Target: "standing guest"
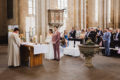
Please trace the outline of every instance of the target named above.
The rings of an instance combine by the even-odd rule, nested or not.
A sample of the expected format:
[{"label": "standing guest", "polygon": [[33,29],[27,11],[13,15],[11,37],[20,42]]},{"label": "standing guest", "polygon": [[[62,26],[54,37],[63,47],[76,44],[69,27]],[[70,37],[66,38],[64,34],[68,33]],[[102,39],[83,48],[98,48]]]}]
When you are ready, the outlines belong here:
[{"label": "standing guest", "polygon": [[54,52],[54,60],[55,60],[59,61],[60,59],[60,48],[59,50],[60,42],[60,32],[58,32],[58,26],[56,26],[54,27],[55,33],[53,35],[52,39]]},{"label": "standing guest", "polygon": [[109,30],[111,34],[111,39],[110,46],[111,48],[115,48],[114,41],[114,34],[116,33],[114,33],[112,28],[109,29]]},{"label": "standing guest", "polygon": [[103,40],[105,49],[105,54],[106,56],[110,56],[110,44],[111,38],[111,34],[109,30],[109,28],[105,29],[105,32],[103,36]]},{"label": "standing guest", "polygon": [[19,29],[17,28],[15,28],[13,32],[12,34],[11,32],[11,34],[8,41],[8,66],[11,67],[19,67],[20,65],[20,44],[21,42],[19,36]]},{"label": "standing guest", "polygon": [[100,44],[100,43],[102,40],[103,33],[101,28],[98,28],[97,31],[97,38],[96,43],[99,44]]},{"label": "standing guest", "polygon": [[114,37],[114,45],[120,47],[120,30],[118,29],[117,29],[115,34],[114,35],[113,39]]},{"label": "standing guest", "polygon": [[85,35],[85,43],[87,41],[91,32],[91,29],[88,29]]},{"label": "standing guest", "polygon": [[76,31],[76,38],[79,39],[80,38],[80,34],[81,32],[79,26]]},{"label": "standing guest", "polygon": [[69,34],[71,38],[76,38],[76,31],[74,27],[72,27],[72,29]]},{"label": "standing guest", "polygon": [[94,29],[92,28],[88,29],[88,32],[86,33],[86,37],[85,41],[87,41],[89,37],[93,42],[96,42],[96,33]]},{"label": "standing guest", "polygon": [[97,33],[96,29],[90,28],[92,29],[91,32],[90,37],[93,42],[96,43],[96,37]]},{"label": "standing guest", "polygon": [[85,35],[86,33],[84,29],[81,30],[80,39],[82,40],[81,43],[82,44],[86,43],[85,42]]}]

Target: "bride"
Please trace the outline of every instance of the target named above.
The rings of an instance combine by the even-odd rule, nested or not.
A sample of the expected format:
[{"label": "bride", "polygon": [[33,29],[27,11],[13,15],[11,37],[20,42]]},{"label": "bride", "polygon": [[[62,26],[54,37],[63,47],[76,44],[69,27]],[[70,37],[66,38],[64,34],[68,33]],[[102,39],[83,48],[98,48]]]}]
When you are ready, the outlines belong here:
[{"label": "bride", "polygon": [[53,30],[51,29],[49,29],[49,35],[48,33],[46,40],[45,41],[48,45],[49,46],[48,50],[49,48],[48,53],[45,54],[45,59],[54,59],[54,53],[52,40]]}]

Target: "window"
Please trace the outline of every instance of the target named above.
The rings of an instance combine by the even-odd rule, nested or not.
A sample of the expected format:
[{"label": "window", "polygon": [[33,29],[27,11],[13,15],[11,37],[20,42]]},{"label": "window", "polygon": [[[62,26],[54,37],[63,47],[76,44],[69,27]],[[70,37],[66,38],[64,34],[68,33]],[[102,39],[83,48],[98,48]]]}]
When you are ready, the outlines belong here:
[{"label": "window", "polygon": [[35,5],[35,1],[37,0],[28,0],[28,16],[26,16],[26,41],[28,42],[34,37],[36,33],[35,32],[36,28],[35,21],[35,8],[36,10]]},{"label": "window", "polygon": [[28,0],[28,14],[35,14],[35,0]]},{"label": "window", "polygon": [[60,28],[60,32],[63,33],[66,28],[66,22],[68,14],[67,10],[68,4],[68,0],[58,0],[58,9],[64,9],[64,25]]},{"label": "window", "polygon": [[95,0],[95,21],[98,22],[98,0]]}]

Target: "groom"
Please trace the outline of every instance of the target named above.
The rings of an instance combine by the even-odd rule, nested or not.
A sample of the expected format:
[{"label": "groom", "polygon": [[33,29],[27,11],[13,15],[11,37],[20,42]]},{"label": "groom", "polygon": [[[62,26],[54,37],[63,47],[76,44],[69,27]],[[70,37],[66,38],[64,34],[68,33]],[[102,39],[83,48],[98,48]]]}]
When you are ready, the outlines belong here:
[{"label": "groom", "polygon": [[54,60],[55,60],[59,61],[60,59],[60,52],[59,48],[60,42],[60,32],[58,32],[58,26],[56,26],[54,27],[55,33],[53,35],[52,39],[54,51]]}]

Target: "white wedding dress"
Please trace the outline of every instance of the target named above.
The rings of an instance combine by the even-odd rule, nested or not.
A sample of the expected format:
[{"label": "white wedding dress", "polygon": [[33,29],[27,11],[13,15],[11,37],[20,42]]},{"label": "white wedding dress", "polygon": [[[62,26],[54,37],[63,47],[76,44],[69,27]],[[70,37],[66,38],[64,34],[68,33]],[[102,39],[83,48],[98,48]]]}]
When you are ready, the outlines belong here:
[{"label": "white wedding dress", "polygon": [[45,59],[54,59],[54,53],[52,40],[52,35],[48,35],[45,41],[46,42],[48,43],[48,50],[49,48],[48,53],[45,54]]}]

